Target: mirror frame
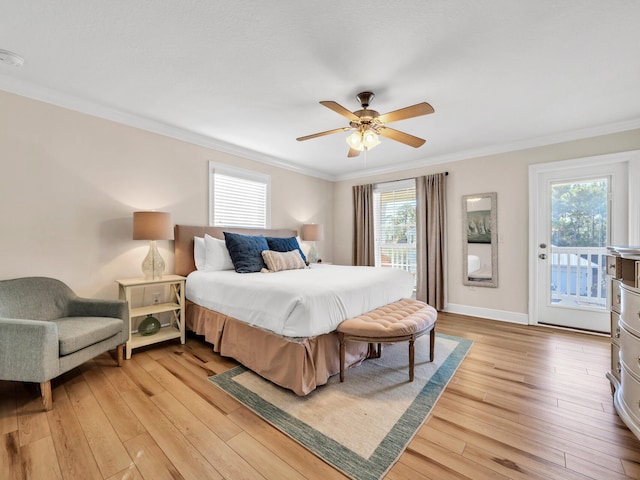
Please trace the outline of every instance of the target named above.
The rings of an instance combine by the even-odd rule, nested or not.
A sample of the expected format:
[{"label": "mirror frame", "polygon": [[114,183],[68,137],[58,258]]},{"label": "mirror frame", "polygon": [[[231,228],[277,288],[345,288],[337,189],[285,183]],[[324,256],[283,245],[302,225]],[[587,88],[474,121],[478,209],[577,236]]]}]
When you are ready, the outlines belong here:
[{"label": "mirror frame", "polygon": [[[480,194],[468,195],[462,196],[462,219],[463,269],[463,285],[490,287],[496,288],[498,285],[498,246],[497,223],[497,192],[490,192]],[[470,199],[489,198],[491,205],[490,221],[491,231],[491,278],[486,280],[469,280],[468,263],[468,210],[467,206]]]}]

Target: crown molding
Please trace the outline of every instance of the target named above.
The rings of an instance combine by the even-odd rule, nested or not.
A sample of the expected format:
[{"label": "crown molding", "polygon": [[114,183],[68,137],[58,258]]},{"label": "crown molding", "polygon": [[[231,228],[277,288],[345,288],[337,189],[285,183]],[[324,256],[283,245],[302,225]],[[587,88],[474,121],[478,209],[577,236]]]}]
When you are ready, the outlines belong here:
[{"label": "crown molding", "polygon": [[356,172],[336,176],[334,181],[341,181],[399,172],[417,168],[449,163],[457,161],[511,152],[566,142],[604,135],[617,133],[636,129],[640,129],[640,118],[606,125],[571,131],[545,136],[537,137],[515,142],[494,145],[479,149],[473,149],[430,157],[410,162],[399,163],[392,166],[363,170]]},{"label": "crown molding", "polygon": [[237,145],[219,140],[178,127],[106,106],[74,96],[61,93],[52,89],[0,74],[0,89],[12,93],[75,111],[147,131],[243,158],[302,174],[333,182],[393,173],[440,164],[504,153],[626,131],[640,128],[640,118],[616,123],[533,138],[515,142],[494,145],[479,149],[472,149],[395,164],[391,166],[369,169],[343,174],[334,175],[305,167]]},{"label": "crown molding", "polygon": [[303,167],[259,152],[193,132],[178,127],[106,106],[74,96],[61,93],[54,90],[10,77],[0,75],[0,89],[8,92],[64,108],[154,133],[243,158],[306,175],[330,181],[335,181],[335,176],[327,173]]}]

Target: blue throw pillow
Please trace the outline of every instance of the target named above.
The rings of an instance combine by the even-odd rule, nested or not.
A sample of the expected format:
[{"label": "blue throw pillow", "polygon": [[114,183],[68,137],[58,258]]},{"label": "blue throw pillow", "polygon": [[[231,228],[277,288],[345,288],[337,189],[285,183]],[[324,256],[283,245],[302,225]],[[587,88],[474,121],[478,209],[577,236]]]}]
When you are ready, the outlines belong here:
[{"label": "blue throw pillow", "polygon": [[262,257],[262,251],[270,249],[264,236],[254,236],[224,232],[225,242],[234,266],[236,272],[241,273],[247,273],[260,272],[262,268],[267,268]]},{"label": "blue throw pillow", "polygon": [[298,243],[296,237],[285,238],[273,237],[265,237],[267,241],[270,250],[278,252],[286,252],[294,250],[298,250],[304,262],[308,265],[307,260]]}]

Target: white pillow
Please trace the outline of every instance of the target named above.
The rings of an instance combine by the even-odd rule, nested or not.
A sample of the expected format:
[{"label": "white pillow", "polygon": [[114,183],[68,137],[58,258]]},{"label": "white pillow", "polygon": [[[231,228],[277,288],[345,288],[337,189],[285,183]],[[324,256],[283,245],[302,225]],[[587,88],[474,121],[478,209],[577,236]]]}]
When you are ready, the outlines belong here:
[{"label": "white pillow", "polygon": [[286,252],[278,252],[270,250],[266,250],[261,252],[266,265],[269,271],[276,272],[285,270],[300,269],[306,268],[306,265],[298,250],[294,250]]},{"label": "white pillow", "polygon": [[203,237],[199,237],[195,236],[194,239],[194,257],[195,265],[197,270],[204,270],[206,262],[206,255],[205,242]]},{"label": "white pillow", "polygon": [[311,248],[309,244],[310,243],[304,242],[302,241],[299,235],[298,237],[297,235],[296,239],[300,248],[305,256],[308,256],[310,248]]},{"label": "white pillow", "polygon": [[207,234],[205,234],[204,240],[206,252],[206,261],[204,271],[210,271],[233,270],[234,266],[224,240],[217,239]]}]

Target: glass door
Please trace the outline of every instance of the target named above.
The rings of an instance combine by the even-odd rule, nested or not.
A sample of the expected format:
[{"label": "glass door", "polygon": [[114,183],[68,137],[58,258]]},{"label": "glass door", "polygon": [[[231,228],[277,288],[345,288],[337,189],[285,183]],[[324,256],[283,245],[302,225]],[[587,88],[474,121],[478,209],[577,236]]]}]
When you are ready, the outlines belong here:
[{"label": "glass door", "polygon": [[535,243],[530,247],[535,257],[536,283],[532,282],[534,289],[532,296],[535,300],[532,323],[547,324],[600,332],[609,332],[610,326],[607,304],[608,284],[606,277],[606,247],[621,238],[626,238],[626,205],[625,164],[611,164],[537,173],[536,211]]}]

